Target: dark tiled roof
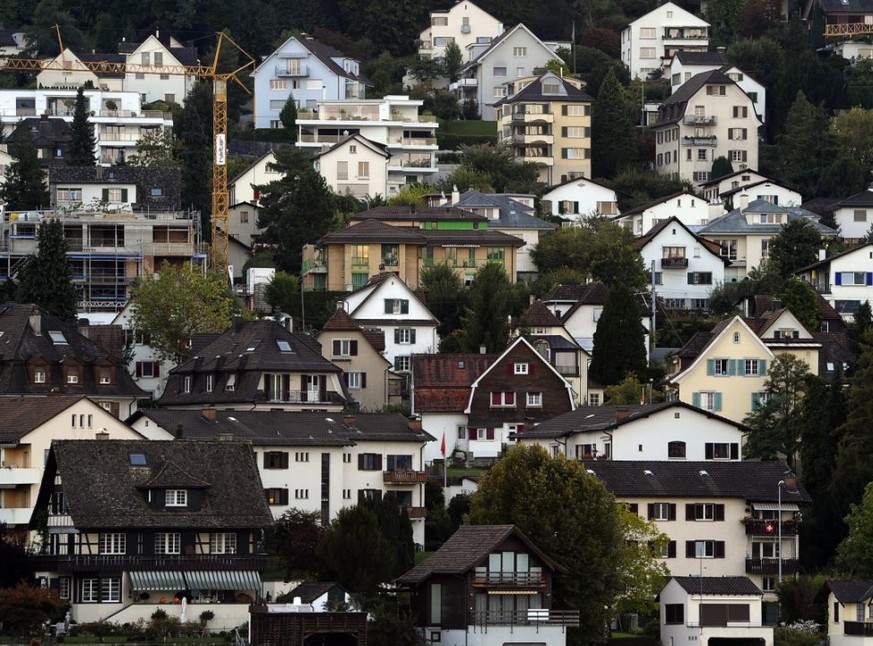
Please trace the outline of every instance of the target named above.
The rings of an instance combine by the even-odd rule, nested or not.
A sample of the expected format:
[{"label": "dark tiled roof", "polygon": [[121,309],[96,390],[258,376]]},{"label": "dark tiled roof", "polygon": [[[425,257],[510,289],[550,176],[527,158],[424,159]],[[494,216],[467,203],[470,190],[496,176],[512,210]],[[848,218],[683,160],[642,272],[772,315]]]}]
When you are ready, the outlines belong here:
[{"label": "dark tiled roof", "polygon": [[414,393],[414,408],[416,413],[445,412],[456,412],[465,410],[469,398],[472,384],[496,359],[496,355],[468,354],[416,354],[412,360],[412,377]]},{"label": "dark tiled roof", "polygon": [[511,247],[522,247],[526,243],[520,238],[500,231],[492,230],[440,230],[421,230],[425,234],[428,245],[451,244],[474,244]]},{"label": "dark tiled roof", "polygon": [[[501,105],[510,104],[522,101],[546,101],[591,103],[595,100],[583,90],[551,72],[547,72],[512,95],[501,99],[494,105]],[[555,80],[562,86],[563,90],[560,94],[543,92],[543,80],[547,78]]]},{"label": "dark tiled roof", "polygon": [[0,396],[0,419],[4,420],[0,427],[0,443],[16,443],[24,436],[39,426],[50,420],[83,398],[83,396],[54,394],[45,396],[30,396],[8,395]]},{"label": "dark tiled roof", "polygon": [[825,585],[835,596],[840,603],[855,603],[867,601],[873,594],[873,581],[867,580],[828,580]]},{"label": "dark tiled roof", "polygon": [[861,15],[873,13],[873,1],[869,0],[819,0],[819,4],[825,14],[840,14]]},{"label": "dark tiled roof", "polygon": [[687,592],[691,594],[696,594],[722,596],[762,596],[762,592],[748,577],[740,576],[707,577],[693,576],[675,576],[671,577]]},{"label": "dark tiled roof", "polygon": [[522,540],[545,564],[553,570],[564,571],[562,567],[547,557],[514,525],[462,525],[433,555],[395,580],[400,585],[412,585],[419,584],[434,574],[463,574],[484,560],[504,542],[513,535]]},{"label": "dark tiled roof", "polygon": [[358,331],[361,329],[357,322],[342,308],[337,308],[323,326],[321,331]]},{"label": "dark tiled roof", "polygon": [[427,242],[424,231],[416,228],[403,226],[393,226],[376,219],[367,219],[352,224],[343,229],[325,235],[317,242],[321,245],[355,243],[366,241],[378,241],[386,243],[418,244],[423,245]]},{"label": "dark tiled roof", "polygon": [[832,262],[833,260],[838,259],[861,250],[867,247],[873,248],[873,243],[867,243],[852,247],[840,253],[829,256],[823,260],[811,264],[801,268],[796,271],[796,274],[826,265]]},{"label": "dark tiled roof", "polygon": [[335,58],[352,58],[346,56],[334,48],[308,36],[298,36],[297,39],[299,43],[307,49],[336,75],[340,77],[363,81],[363,77],[347,71],[333,60]]},{"label": "dark tiled roof", "polygon": [[461,221],[487,221],[487,217],[474,214],[467,210],[460,208],[444,206],[437,207],[417,206],[380,206],[352,215],[349,221],[354,221],[372,219],[384,221],[431,221],[438,220]]},{"label": "dark tiled roof", "polygon": [[585,285],[558,285],[545,297],[542,300],[546,302],[569,302],[587,304],[605,304],[608,290],[604,283],[596,282]]},{"label": "dark tiled roof", "polygon": [[684,114],[688,103],[706,84],[720,84],[735,85],[734,81],[721,71],[717,70],[712,70],[695,75],[681,86],[660,105],[659,116],[656,126],[674,123],[680,120]]},{"label": "dark tiled roof", "polygon": [[668,227],[678,225],[687,231],[692,237],[697,242],[711,253],[727,264],[731,264],[729,260],[721,257],[720,249],[720,245],[714,242],[702,238],[692,231],[675,216],[673,216],[659,222],[655,225],[644,235],[634,240],[634,246],[637,250],[641,250],[648,244],[662,231]]},{"label": "dark tiled roof", "polygon": [[402,415],[391,413],[357,413],[349,417],[338,413],[255,410],[253,411],[210,411],[183,409],[141,409],[130,418],[131,423],[145,417],[172,434],[181,426],[183,439],[214,440],[221,434],[231,434],[234,439],[247,441],[253,445],[292,446],[347,446],[369,441],[408,442],[430,442],[434,438],[424,431],[411,427],[408,419]]},{"label": "dark tiled roof", "polygon": [[728,62],[725,56],[722,52],[714,51],[700,52],[684,51],[680,50],[675,53],[675,58],[686,65],[723,65]]},{"label": "dark tiled roof", "polygon": [[[748,501],[773,502],[778,501],[778,482],[784,479],[788,469],[784,462],[664,462],[642,461],[585,461],[585,467],[603,481],[607,489],[620,498],[663,496],[678,498],[713,498],[740,497]],[[799,485],[799,494],[783,493],[782,499],[804,504],[812,499],[803,487]]]},{"label": "dark tiled roof", "polygon": [[[217,442],[125,440],[54,441],[48,467],[55,461],[64,484],[65,499],[75,526],[80,530],[110,528],[194,528],[206,530],[213,528],[264,528],[272,526],[273,520],[264,496],[260,476],[249,444],[241,442]],[[150,505],[146,493],[147,483],[168,469],[198,484],[204,499],[199,508],[157,509]],[[43,479],[40,500],[47,496],[55,475],[49,467]],[[129,455],[133,453],[144,454],[147,467],[131,466]]]},{"label": "dark tiled roof", "polygon": [[555,225],[544,221],[532,215],[533,210],[522,203],[504,194],[483,193],[475,190],[469,190],[459,196],[458,201],[450,205],[475,212],[477,208],[499,209],[499,219],[489,221],[491,226],[498,228],[529,228],[551,230],[556,229]]},{"label": "dark tiled roof", "polygon": [[745,209],[737,208],[713,220],[698,230],[698,235],[710,235],[724,233],[739,233],[769,235],[776,235],[781,232],[784,223],[762,224],[750,224],[746,219],[746,213],[756,214],[775,213],[785,214],[787,223],[799,218],[807,218],[812,226],[822,235],[831,236],[837,235],[836,231],[820,223],[818,215],[800,207],[774,205],[764,200],[752,200]]},{"label": "dark tiled roof", "polygon": [[541,300],[537,299],[531,305],[522,315],[520,320],[521,326],[536,327],[558,327],[563,326],[561,322],[546,306]]},{"label": "dark tiled roof", "polygon": [[683,191],[679,191],[668,195],[657,198],[656,199],[623,212],[621,215],[615,217],[614,219],[621,219],[627,216],[641,213],[650,208],[664,203],[675,198],[687,195],[690,197],[695,197]]}]

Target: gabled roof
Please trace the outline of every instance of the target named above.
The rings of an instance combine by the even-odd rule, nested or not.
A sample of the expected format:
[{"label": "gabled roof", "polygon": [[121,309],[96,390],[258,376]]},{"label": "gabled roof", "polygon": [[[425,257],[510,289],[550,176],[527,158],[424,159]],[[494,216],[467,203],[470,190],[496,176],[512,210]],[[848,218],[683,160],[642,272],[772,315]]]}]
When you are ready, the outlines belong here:
[{"label": "gabled roof", "polygon": [[655,225],[644,235],[634,240],[634,247],[639,251],[641,250],[654,240],[663,230],[670,226],[680,226],[697,242],[706,250],[723,262],[726,265],[732,264],[730,260],[721,256],[720,247],[717,243],[704,239],[693,232],[674,215],[668,219],[661,221]]},{"label": "gabled roof", "polygon": [[697,231],[698,235],[710,235],[719,233],[758,234],[779,234],[782,230],[783,223],[763,224],[750,224],[746,219],[746,213],[756,214],[775,213],[786,214],[786,223],[799,218],[807,218],[812,226],[822,235],[835,236],[837,232],[819,222],[820,216],[801,207],[778,205],[774,205],[764,200],[753,200],[744,208],[736,208],[726,214],[712,220]]},{"label": "gabled roof", "polygon": [[674,54],[674,58],[678,60],[685,65],[712,65],[721,66],[728,62],[724,53],[717,51],[707,51],[703,52],[679,50]]},{"label": "gabled roof", "polygon": [[841,14],[860,15],[873,13],[873,3],[869,0],[819,0],[819,4],[825,14]]},{"label": "gabled roof", "polygon": [[[752,502],[778,502],[780,488],[778,484],[790,471],[784,462],[724,461],[687,462],[669,461],[593,461],[585,460],[584,468],[602,480],[607,489],[619,498],[666,496],[674,498],[740,498]],[[802,485],[798,485],[798,493],[787,493],[782,489],[782,502],[809,503],[811,498]]]},{"label": "gabled roof", "polygon": [[790,190],[774,180],[767,178],[765,178],[758,181],[743,185],[720,193],[721,198],[722,197],[732,196],[736,194],[741,194],[753,188],[767,184],[771,184],[779,188],[782,188],[786,190]]},{"label": "gabled roof", "polygon": [[757,333],[760,326],[759,320],[749,319],[736,315],[719,321],[707,338],[703,334],[693,336],[680,351],[681,356],[691,359],[691,353],[687,352],[687,347],[692,343],[695,349],[699,348],[690,365],[668,378],[670,382],[680,381],[695,368],[704,359],[707,348],[715,344],[722,338],[726,336],[736,323],[753,337],[765,354],[771,359],[775,355]]},{"label": "gabled roof", "polygon": [[311,581],[313,582],[305,582],[301,583],[284,595],[288,599],[300,598],[303,603],[311,604],[319,598],[325,595],[335,588],[339,588],[345,594],[345,590],[337,583],[331,582]]},{"label": "gabled roof", "polygon": [[432,207],[412,205],[404,206],[379,206],[351,215],[349,221],[357,221],[371,219],[387,222],[394,221],[433,221],[437,220],[482,222],[488,219],[484,216],[475,214],[465,209],[449,206]]},{"label": "gabled roof", "polygon": [[836,202],[832,207],[833,210],[858,206],[869,207],[873,206],[873,190],[869,189],[865,190],[843,199]]},{"label": "gabled roof", "polygon": [[732,576],[712,577],[690,576],[674,576],[670,579],[674,581],[683,589],[690,594],[695,595],[726,596],[762,596],[763,592],[747,576]]},{"label": "gabled roof", "polygon": [[615,193],[614,189],[611,188],[602,183],[593,180],[588,178],[578,177],[579,178],[570,179],[562,183],[551,186],[544,195],[544,197],[549,195],[553,191],[564,186],[576,183],[591,184],[598,187],[607,189]]},{"label": "gabled roof", "polygon": [[229,180],[229,185],[233,185],[244,176],[244,175],[257,166],[268,157],[275,157],[275,151],[270,150],[254,159],[251,163]]},{"label": "gabled roof", "polygon": [[376,241],[386,243],[395,243],[425,245],[427,240],[422,230],[401,226],[393,226],[377,219],[368,219],[361,221],[355,222],[344,228],[327,234],[318,240],[318,245],[341,244],[354,244],[369,241]]},{"label": "gabled roof", "polygon": [[360,325],[388,325],[396,322],[392,319],[384,318],[367,320],[354,317],[355,313],[363,307],[368,301],[379,293],[383,286],[389,283],[393,279],[396,286],[407,294],[410,299],[414,299],[430,315],[426,320],[420,321],[403,319],[395,323],[418,324],[437,325],[438,321],[430,312],[422,298],[403,281],[396,272],[388,271],[372,276],[364,286],[348,294],[345,301],[352,307],[348,297],[364,295],[362,300],[348,312]]},{"label": "gabled roof", "polygon": [[523,532],[513,525],[462,525],[433,555],[395,580],[398,585],[405,586],[418,585],[434,575],[459,575],[464,574],[486,559],[490,553],[496,550],[510,537],[515,537],[522,541],[547,567],[554,571],[565,572],[564,568],[545,555]]},{"label": "gabled roof", "polygon": [[524,30],[541,46],[553,57],[557,56],[540,39],[523,24],[519,23],[513,27],[505,30],[495,38],[491,40],[490,45],[479,54],[476,58],[464,65],[461,69],[463,71],[480,64],[506,40],[518,30]]},{"label": "gabled roof", "polygon": [[716,185],[733,177],[746,174],[755,174],[765,179],[769,180],[770,178],[764,176],[756,170],[749,168],[750,169],[739,170],[728,173],[718,177],[712,178],[707,181],[700,184],[701,187]]},{"label": "gabled roof", "polygon": [[415,414],[446,412],[458,413],[463,411],[469,397],[472,384],[495,360],[495,355],[471,354],[415,354],[412,358],[412,374],[414,409]]},{"label": "gabled roof", "polygon": [[685,191],[679,191],[668,195],[660,197],[646,203],[630,209],[615,217],[612,219],[617,220],[622,219],[628,216],[642,213],[650,208],[667,202],[677,198],[686,196],[691,197],[696,197],[696,196]]},{"label": "gabled roof", "polygon": [[532,215],[532,209],[504,194],[483,193],[471,189],[460,195],[458,200],[450,206],[467,210],[474,211],[478,208],[497,208],[500,216],[495,220],[490,220],[489,226],[497,228],[508,228],[554,230],[556,226]]},{"label": "gabled roof", "polygon": [[[736,85],[736,83],[720,70],[710,70],[696,75],[683,84],[669,97],[662,102],[659,112],[659,118],[655,126],[665,125],[679,121],[685,112],[688,103],[706,84]],[[664,110],[674,106],[679,109],[670,110]],[[665,115],[662,120],[661,114]]]},{"label": "gabled roof", "polygon": [[[510,96],[504,97],[495,103],[496,106],[526,101],[554,101],[572,103],[591,103],[595,100],[586,92],[565,79],[558,76],[552,72],[546,72]],[[560,94],[544,91],[543,86],[544,79],[557,81],[561,90]]]},{"label": "gabled roof", "polygon": [[145,40],[153,38],[166,48],[182,65],[198,65],[200,55],[195,47],[187,46],[183,46],[173,37],[165,32],[159,32],[154,34],[150,34],[143,42],[136,43],[132,42],[126,42],[119,44],[119,52],[122,54],[132,54],[144,44]]},{"label": "gabled roof", "polygon": [[519,322],[521,326],[536,327],[563,327],[562,323],[546,306],[541,300],[537,299],[530,306],[522,315]]},{"label": "gabled roof", "polygon": [[294,40],[307,50],[334,74],[339,77],[365,82],[363,77],[347,71],[333,59],[337,58],[355,60],[351,57],[347,56],[330,46],[325,44],[306,34],[297,34],[290,37],[281,45],[269,55],[264,58],[259,65],[252,70],[253,76],[272,59],[276,57],[279,51],[283,49],[290,41]]},{"label": "gabled roof", "polygon": [[825,584],[825,588],[829,589],[840,603],[856,603],[865,602],[873,596],[873,581],[869,580],[828,580]]},{"label": "gabled roof", "polygon": [[368,148],[387,159],[391,156],[387,151],[387,145],[368,139],[359,133],[355,133],[344,137],[328,148],[316,154],[314,158],[319,158],[345,147],[350,142],[354,141]]},{"label": "gabled roof", "polygon": [[548,294],[542,299],[545,302],[568,302],[584,304],[596,304],[601,305],[605,303],[608,292],[606,285],[600,282],[596,282],[583,285],[558,285]]},{"label": "gabled roof", "polygon": [[[383,331],[379,330],[364,330],[342,307],[338,307],[322,327],[318,334],[318,337],[327,332],[356,332],[360,333],[368,344],[372,347],[375,352],[380,353],[385,350],[385,335]],[[381,357],[386,363],[390,363],[385,357]]]},{"label": "gabled roof", "polygon": [[[260,477],[250,445],[242,442],[219,442],[127,440],[64,440],[53,442],[37,505],[47,503],[55,480],[55,467],[63,480],[65,497],[74,526],[81,531],[115,528],[189,528],[203,530],[215,528],[266,528],[272,526],[273,520],[264,496]],[[203,496],[202,504],[168,510],[153,507],[142,488],[168,467],[198,483]],[[145,466],[136,466],[131,463],[130,454],[144,455]]]},{"label": "gabled roof", "polygon": [[795,271],[795,274],[830,265],[832,261],[855,253],[869,247],[873,248],[873,243],[866,243],[848,249],[840,253],[831,256],[801,268]]},{"label": "gabled roof", "polygon": [[26,435],[38,427],[52,419],[85,397],[81,395],[70,395],[53,394],[46,396],[32,396],[6,395],[0,396],[0,419],[4,420],[0,428],[0,443],[5,444],[18,442]]}]

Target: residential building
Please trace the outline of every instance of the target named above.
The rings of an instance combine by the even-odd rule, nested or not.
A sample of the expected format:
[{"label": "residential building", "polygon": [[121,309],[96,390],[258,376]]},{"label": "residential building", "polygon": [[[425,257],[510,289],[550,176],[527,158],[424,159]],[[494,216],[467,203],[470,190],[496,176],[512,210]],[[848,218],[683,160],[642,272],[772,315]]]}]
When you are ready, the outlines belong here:
[{"label": "residential building", "polygon": [[413,623],[430,643],[456,644],[463,643],[469,646],[485,646],[498,643],[544,643],[554,646],[566,645],[567,628],[579,626],[579,610],[558,610],[551,607],[554,578],[566,572],[565,568],[550,559],[514,525],[462,525],[433,555],[397,579],[396,584],[410,591]]},{"label": "residential building", "polygon": [[254,79],[254,123],[256,128],[282,128],[279,114],[290,96],[293,96],[298,109],[315,110],[322,101],[364,100],[367,83],[360,73],[359,61],[346,55],[306,34],[299,34],[290,37],[272,53],[264,58],[252,72]]},{"label": "residential building", "polygon": [[663,61],[672,57],[679,51],[707,52],[709,46],[709,23],[697,17],[671,2],[667,2],[627,25],[621,33],[621,60],[630,70],[631,78],[647,79],[648,75],[660,69]]},{"label": "residential building", "polygon": [[228,181],[228,195],[230,204],[250,203],[258,205],[260,200],[261,194],[259,187],[281,179],[283,174],[275,168],[276,159],[274,151],[270,150],[256,158],[245,168]]},{"label": "residential building", "polygon": [[551,71],[537,76],[525,77],[507,82],[507,95],[494,103],[499,139],[511,149],[519,163],[531,162],[538,165],[540,182],[550,185],[591,176],[591,109],[594,99],[583,90],[581,80],[560,77]]},{"label": "residential building", "polygon": [[585,178],[575,178],[555,186],[543,195],[541,205],[542,211],[556,217],[560,217],[567,223],[579,223],[585,218],[591,216],[615,216],[619,214],[618,199],[614,190]]},{"label": "residential building", "polygon": [[384,356],[386,347],[384,330],[364,330],[345,310],[341,301],[338,307],[318,332],[316,339],[321,346],[323,356],[342,368],[345,385],[351,400],[361,411],[377,411],[388,405],[401,405],[403,378],[391,372],[394,364]]},{"label": "residential building", "polygon": [[828,643],[834,646],[863,646],[868,643],[871,635],[871,618],[869,612],[873,595],[873,581],[865,580],[827,580],[819,594],[819,600],[825,600],[827,613],[827,635]]},{"label": "residential building", "polygon": [[0,333],[7,349],[0,358],[0,392],[9,395],[45,395],[56,393],[89,397],[99,406],[118,418],[125,419],[136,410],[138,400],[147,398],[147,393],[138,388],[125,369],[121,359],[81,334],[76,328],[33,305],[6,303],[0,306]]},{"label": "residential building", "polygon": [[445,52],[445,47],[453,41],[464,53],[469,45],[489,43],[504,31],[504,24],[468,0],[458,0],[451,8],[434,10],[430,14],[430,25],[421,32],[418,42],[418,54],[423,59],[443,59]]},{"label": "residential building", "polygon": [[28,529],[45,466],[45,458],[53,440],[66,439],[84,440],[95,439],[95,434],[105,433],[109,439],[142,439],[140,435],[86,396],[51,393],[47,395],[0,395],[0,413],[4,421],[0,436],[0,522],[7,537],[27,541]]},{"label": "residential building", "polygon": [[635,240],[634,247],[641,255],[657,295],[659,305],[665,310],[708,311],[710,291],[724,282],[725,267],[730,264],[729,260],[721,256],[721,247],[712,241],[706,240],[695,234],[675,216],[658,223],[643,236]]},{"label": "residential building", "polygon": [[130,420],[132,427],[153,440],[171,440],[180,436],[187,440],[213,441],[229,437],[247,442],[255,458],[266,499],[272,516],[277,519],[292,508],[319,513],[323,525],[335,519],[339,511],[368,498],[378,498],[391,493],[408,512],[413,522],[414,541],[424,545],[425,485],[427,479],[422,456],[426,446],[435,443],[433,436],[422,430],[422,425],[399,414],[361,413],[327,416],[322,412],[297,412],[273,410],[220,410],[205,408],[198,410],[144,409]]},{"label": "residential building", "polygon": [[342,586],[333,582],[312,581],[301,583],[290,590],[285,596],[293,600],[299,599],[301,603],[309,605],[313,612],[327,612],[341,604],[351,607],[353,603],[351,596]]},{"label": "residential building", "polygon": [[848,321],[854,320],[854,315],[861,303],[873,301],[873,243],[866,243],[843,252],[823,259],[797,271],[797,275],[809,284],[826,299],[829,304]]},{"label": "residential building", "polygon": [[[129,92],[136,92],[141,98],[143,105],[154,102],[177,103],[182,105],[197,81],[197,76],[177,73],[184,66],[197,66],[201,64],[200,55],[196,47],[184,45],[175,38],[156,29],[154,34],[150,34],[146,39],[139,43],[123,42],[119,44],[119,53],[124,55],[129,66],[148,66],[152,73],[141,73],[133,69],[125,73],[124,89]],[[168,74],[153,73],[162,67],[168,67]]]},{"label": "residential building", "polygon": [[[653,404],[584,406],[551,418],[517,432],[513,439],[520,445],[540,445],[553,455],[561,454],[568,459],[589,459],[624,461],[630,460],[659,462],[664,461],[738,461],[742,459],[742,445],[748,428],[744,425],[682,402],[676,401]],[[647,393],[641,392],[641,401]]]},{"label": "residential building", "polygon": [[14,144],[24,144],[29,145],[28,138],[36,149],[38,161],[41,168],[45,169],[66,164],[67,149],[70,138],[70,127],[64,120],[51,118],[46,115],[38,117],[24,117],[13,130],[6,137],[7,145]]},{"label": "residential building", "polygon": [[386,145],[371,141],[359,134],[355,134],[343,138],[335,144],[317,154],[315,161],[315,168],[324,178],[328,186],[339,195],[351,195],[361,198],[385,196],[389,193],[389,166],[391,158]]},{"label": "residential building", "polygon": [[775,205],[798,206],[803,202],[800,194],[771,180],[764,179],[756,182],[751,182],[744,186],[727,190],[718,194],[718,199],[724,204],[726,209],[731,210],[736,202],[738,204],[742,201],[763,200]]},{"label": "residential building", "polygon": [[767,400],[766,384],[769,368],[778,353],[787,353],[803,361],[811,372],[818,372],[820,344],[789,310],[783,308],[768,312],[756,319],[745,319],[739,316],[722,320],[708,334],[698,333],[676,353],[667,381],[667,387],[671,397],[740,422],[750,413],[760,408]]},{"label": "residential building", "polygon": [[367,612],[341,611],[313,612],[310,604],[287,603],[283,605],[251,605],[247,622],[249,626],[248,643],[259,644],[268,642],[276,646],[299,646],[298,635],[306,635],[309,639],[328,640],[338,640],[349,646],[366,646],[369,620]]},{"label": "residential building", "polygon": [[720,461],[689,462],[679,461],[633,461],[587,460],[582,463],[588,472],[602,480],[604,486],[633,512],[655,522],[657,529],[671,539],[663,552],[664,563],[672,576],[709,577],[748,576],[765,595],[767,623],[776,623],[775,590],[780,578],[793,578],[798,572],[800,551],[799,528],[801,506],[809,503],[811,498],[804,488],[798,485],[784,462]]},{"label": "residential building", "polygon": [[[437,355],[414,357],[413,392],[413,412],[420,415],[435,435],[445,439],[447,452],[462,451],[472,457],[493,459],[500,455],[510,436],[531,425],[560,413],[573,410],[576,398],[571,385],[524,337],[518,337],[498,356],[492,357],[486,364],[482,359],[471,361],[471,369],[467,376],[467,357]],[[466,389],[463,411],[466,418],[453,417],[444,405],[449,399],[461,403],[461,389]],[[430,417],[424,413],[432,413],[439,417],[440,426],[432,426]],[[431,450],[426,455],[426,459],[436,459],[439,455]]]},{"label": "residential building", "polygon": [[384,272],[373,277],[362,287],[346,295],[341,304],[351,319],[364,330],[377,330],[383,334],[383,356],[392,365],[395,372],[408,373],[411,369],[411,357],[416,354],[437,352],[439,345],[438,322],[420,297],[395,272]]},{"label": "residential building", "polygon": [[820,216],[800,207],[785,205],[777,205],[763,199],[746,201],[746,195],[741,193],[738,205],[732,211],[711,220],[695,232],[703,238],[720,244],[722,256],[731,261],[731,265],[725,269],[725,281],[739,281],[746,277],[750,270],[760,266],[762,262],[768,258],[770,241],[781,232],[784,225],[799,218],[806,218],[823,238],[834,238],[838,232],[820,223]]},{"label": "residential building", "polygon": [[700,186],[705,198],[712,203],[723,201],[720,197],[722,193],[736,190],[754,183],[756,184],[763,181],[775,181],[768,177],[751,168],[740,170],[736,170],[730,173],[717,178],[713,178],[701,184]]},{"label": "residential building", "polygon": [[114,318],[112,324],[121,327],[125,336],[125,350],[130,358],[127,364],[127,370],[137,385],[155,400],[159,399],[165,387],[168,373],[176,364],[171,359],[160,357],[151,345],[151,335],[147,332],[133,329],[131,325],[132,306],[129,301]]},{"label": "residential building", "polygon": [[447,207],[386,206],[371,209],[351,216],[345,228],[327,234],[318,241],[318,246],[304,248],[303,261],[308,271],[303,280],[304,289],[327,289],[331,291],[349,291],[364,286],[371,277],[382,272],[392,272],[413,289],[419,288],[421,273],[425,268],[446,263],[469,285],[479,268],[489,262],[503,265],[510,282],[515,282],[518,273],[517,250],[525,245],[524,240],[500,231],[491,230],[488,218],[461,208]]},{"label": "residential building", "polygon": [[702,643],[742,642],[770,646],[774,645],[774,626],[764,624],[763,592],[746,576],[699,576],[674,576],[668,580],[659,595],[660,606],[661,644],[681,643],[698,640]]},{"label": "residential building", "polygon": [[124,73],[114,70],[110,66],[102,70],[92,71],[91,63],[104,61],[116,65],[125,63],[125,56],[120,54],[111,54],[80,52],[74,52],[66,47],[63,52],[48,61],[48,66],[44,68],[36,75],[37,87],[41,88],[64,89],[76,90],[84,86],[96,88],[103,90],[124,91]]},{"label": "residential building", "polygon": [[17,29],[13,28],[0,28],[0,57],[19,57],[23,55],[28,46],[28,42],[24,28]]},{"label": "residential building", "polygon": [[48,177],[51,208],[69,211],[88,210],[151,212],[172,212],[181,210],[181,171],[177,168],[168,168],[121,166],[109,168],[60,166],[51,168]]},{"label": "residential building", "polygon": [[873,9],[865,2],[846,0],[811,0],[803,4],[801,11],[803,20],[815,19],[823,21],[823,33],[830,44],[825,49],[843,57],[847,60],[873,58],[873,48],[865,37],[870,34],[869,26],[873,20]]},{"label": "residential building", "polygon": [[178,618],[183,607],[173,601],[187,599],[186,617],[193,619],[207,609],[214,614],[210,627],[225,631],[245,621],[250,603],[262,593],[260,573],[266,566],[262,533],[273,525],[250,445],[244,442],[117,440],[55,440],[49,450],[31,527],[48,536],[44,551],[34,558],[37,578],[71,604],[70,617],[79,624],[109,619],[120,624],[148,621],[159,606]]},{"label": "residential building", "polygon": [[476,101],[482,119],[492,121],[496,119],[495,104],[508,94],[506,81],[532,76],[536,68],[544,68],[550,60],[557,58],[556,52],[535,35],[523,24],[508,29],[487,43],[467,45],[467,61],[461,69],[459,80],[450,84],[449,89],[457,95],[460,101],[471,99]]},{"label": "residential building", "polygon": [[868,189],[837,202],[833,207],[834,220],[839,228],[840,236],[849,244],[856,244],[867,238],[873,227],[873,190]]},{"label": "residential building", "polygon": [[315,410],[336,412],[343,409],[348,399],[341,377],[342,370],[322,356],[320,344],[308,335],[290,332],[275,321],[266,319],[248,322],[236,319],[228,330],[207,342],[204,346],[192,350],[193,356],[170,371],[165,389],[159,400],[160,405],[196,409],[211,405],[223,410],[244,407],[248,410]]},{"label": "residential building", "polygon": [[686,82],[661,104],[657,120],[653,127],[656,143],[655,169],[661,174],[674,176],[699,185],[709,180],[713,162],[720,157],[724,157],[741,170],[758,167],[758,130],[762,123],[755,111],[754,103],[738,84],[722,71],[717,70],[696,75]]},{"label": "residential building", "polygon": [[[143,110],[145,102],[136,91],[110,91],[86,89],[84,93],[87,109],[90,113],[89,122],[93,125],[96,144],[94,152],[99,165],[112,165],[123,163],[133,154],[140,138],[147,134],[157,132],[170,132],[173,126],[172,113],[159,110]],[[0,90],[0,117],[8,132],[12,132],[21,121],[35,135],[42,134],[39,123],[44,120],[72,123],[75,102],[77,93],[76,89],[53,89],[41,88],[30,90]],[[59,159],[61,155],[53,150],[50,158]]]},{"label": "residential building", "polygon": [[5,184],[7,170],[14,159],[8,152],[8,144],[2,143],[4,144],[0,144],[0,188]]},{"label": "residential building", "polygon": [[436,157],[437,146],[435,134],[438,124],[434,116],[418,114],[424,101],[411,99],[407,96],[388,95],[381,99],[320,100],[316,108],[308,111],[299,111],[297,121],[299,134],[296,145],[316,153],[323,151],[352,135],[361,135],[371,142],[383,145],[389,154],[388,165],[387,194],[394,194],[407,183],[424,183],[437,172]]},{"label": "residential building", "polygon": [[645,235],[657,225],[670,219],[675,218],[692,231],[696,231],[701,226],[707,224],[710,218],[719,216],[725,213],[723,209],[709,205],[706,201],[689,192],[682,191],[661,197],[628,210],[614,218],[615,221],[633,232],[634,236],[639,237]]}]

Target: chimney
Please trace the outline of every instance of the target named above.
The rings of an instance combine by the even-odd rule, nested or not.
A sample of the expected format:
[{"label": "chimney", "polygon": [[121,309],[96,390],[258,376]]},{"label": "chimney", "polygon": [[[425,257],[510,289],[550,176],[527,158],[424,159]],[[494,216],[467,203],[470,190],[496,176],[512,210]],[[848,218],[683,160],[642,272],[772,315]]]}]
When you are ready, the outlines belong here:
[{"label": "chimney", "polygon": [[452,205],[456,205],[460,198],[460,194],[457,185],[453,185],[451,197]]},{"label": "chimney", "polygon": [[722,46],[720,46],[716,48],[716,51],[721,54],[724,55],[726,51],[726,47]]},{"label": "chimney", "polygon": [[628,417],[630,413],[629,409],[622,407],[618,407],[615,411],[615,417],[616,421],[624,419]]},{"label": "chimney", "polygon": [[109,434],[105,428],[101,428],[100,431],[95,434],[96,439],[99,440],[108,440],[109,438]]},{"label": "chimney", "polygon": [[417,417],[410,417],[408,421],[408,426],[409,430],[416,431],[422,431],[422,426],[421,419]]},{"label": "chimney", "polygon": [[347,414],[343,416],[343,424],[348,427],[353,427],[356,419],[354,415],[348,414]]},{"label": "chimney", "polygon": [[740,209],[744,210],[748,207],[749,203],[749,197],[747,192],[743,191],[739,196],[739,201]]},{"label": "chimney", "polygon": [[38,336],[42,334],[41,329],[41,314],[37,313],[29,316],[29,324],[34,333]]},{"label": "chimney", "polygon": [[216,408],[210,406],[203,409],[201,415],[202,413],[202,418],[208,422],[212,423],[216,422]]},{"label": "chimney", "polygon": [[818,261],[822,261],[826,259],[826,249],[823,248],[818,250]]},{"label": "chimney", "polygon": [[487,347],[484,345],[480,345],[479,352],[483,355],[487,354]]}]

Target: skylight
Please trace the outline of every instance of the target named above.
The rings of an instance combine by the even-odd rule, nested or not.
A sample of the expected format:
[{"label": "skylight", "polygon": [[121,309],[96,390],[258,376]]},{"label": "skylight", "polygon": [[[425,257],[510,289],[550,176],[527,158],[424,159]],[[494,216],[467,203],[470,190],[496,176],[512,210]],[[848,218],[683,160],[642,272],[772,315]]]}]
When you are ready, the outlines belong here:
[{"label": "skylight", "polygon": [[256,339],[251,342],[246,348],[246,352],[251,352],[255,350],[259,345],[261,341],[260,339]]},{"label": "skylight", "polygon": [[67,345],[68,343],[66,339],[61,331],[51,331],[51,329],[48,333],[51,340],[54,344],[59,345]]},{"label": "skylight", "polygon": [[276,344],[278,348],[281,352],[293,352],[292,348],[287,340],[276,340]]},{"label": "skylight", "polygon": [[129,453],[129,459],[131,466],[146,466],[147,464],[146,458],[145,454],[141,453]]}]

